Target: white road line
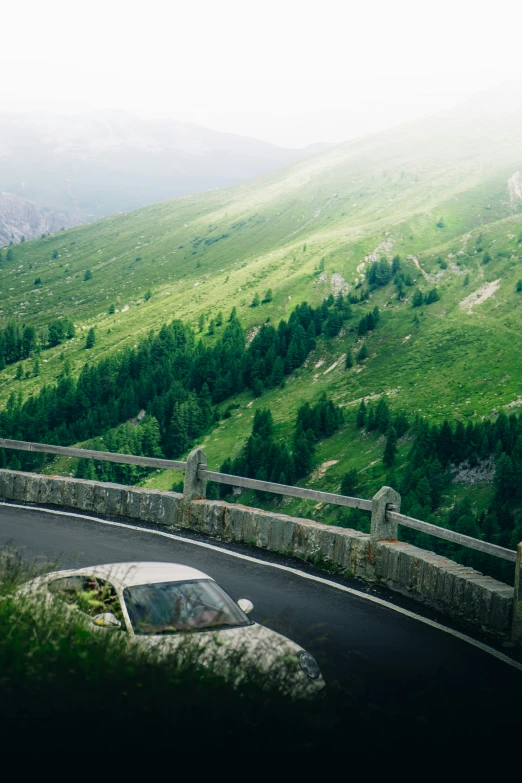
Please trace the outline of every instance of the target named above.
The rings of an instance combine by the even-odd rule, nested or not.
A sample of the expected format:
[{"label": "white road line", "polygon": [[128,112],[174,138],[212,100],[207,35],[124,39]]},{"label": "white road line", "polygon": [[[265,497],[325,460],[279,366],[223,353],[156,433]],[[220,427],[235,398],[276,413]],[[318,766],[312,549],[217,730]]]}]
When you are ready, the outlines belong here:
[{"label": "white road line", "polygon": [[229,556],[288,572],[305,579],[323,584],[333,588],[379,605],[453,636],[475,647],[522,672],[522,664],[497,650],[467,635],[377,597],[317,576],[283,565],[266,561],[211,544],[174,534],[120,522],[116,522],[78,513],[68,512],[33,506],[26,506],[12,503],[0,502],[0,506],[36,511],[92,521],[109,526],[117,527],[155,535],[212,550]]}]

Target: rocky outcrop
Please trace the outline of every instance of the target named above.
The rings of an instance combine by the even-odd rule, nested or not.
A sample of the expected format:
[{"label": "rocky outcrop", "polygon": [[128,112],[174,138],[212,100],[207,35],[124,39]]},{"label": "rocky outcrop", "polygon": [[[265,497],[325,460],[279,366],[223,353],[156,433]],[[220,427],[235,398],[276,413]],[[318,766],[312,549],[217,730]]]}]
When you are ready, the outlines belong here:
[{"label": "rocky outcrop", "polygon": [[44,233],[53,233],[64,228],[70,228],[80,224],[81,220],[71,214],[43,208],[34,202],[13,194],[2,192],[0,196],[0,246],[8,245],[11,241],[16,244],[23,236],[27,240],[39,237]]},{"label": "rocky outcrop", "polygon": [[522,202],[522,175],[519,170],[512,175],[508,181],[508,189],[511,203],[515,204],[518,202]]}]

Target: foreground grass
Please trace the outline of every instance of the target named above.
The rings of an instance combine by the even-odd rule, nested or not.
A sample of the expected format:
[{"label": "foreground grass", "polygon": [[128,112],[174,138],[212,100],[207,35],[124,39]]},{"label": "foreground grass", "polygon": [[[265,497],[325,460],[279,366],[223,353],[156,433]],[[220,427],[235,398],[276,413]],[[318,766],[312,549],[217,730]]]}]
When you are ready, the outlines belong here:
[{"label": "foreground grass", "polygon": [[[151,655],[130,644],[124,632],[97,632],[79,620],[65,620],[59,609],[50,609],[18,599],[13,592],[22,582],[51,566],[36,563],[28,567],[17,555],[4,550],[0,562],[0,671],[1,733],[3,749],[19,750],[94,751],[110,748],[112,753],[121,747],[204,749],[207,753],[229,751],[306,752],[343,749],[347,735],[355,748],[369,748],[377,741],[380,747],[441,745],[476,736],[479,727],[471,716],[482,715],[485,693],[453,709],[450,716],[438,692],[440,680],[419,684],[417,691],[405,697],[399,682],[391,683],[388,693],[375,694],[370,683],[355,683],[350,678],[330,684],[327,696],[318,702],[306,702],[283,695],[281,673],[265,674],[237,658],[227,661],[229,675],[198,665],[198,657],[188,647],[165,656]],[[507,719],[507,713],[494,716],[503,732]],[[237,671],[248,675],[235,685],[231,684]]]}]

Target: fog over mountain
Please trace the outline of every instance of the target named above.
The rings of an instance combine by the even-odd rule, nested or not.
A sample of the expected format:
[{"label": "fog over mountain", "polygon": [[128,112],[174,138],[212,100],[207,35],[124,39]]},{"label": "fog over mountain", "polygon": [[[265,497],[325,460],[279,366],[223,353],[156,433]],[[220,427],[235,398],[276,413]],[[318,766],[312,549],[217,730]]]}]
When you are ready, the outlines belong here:
[{"label": "fog over mountain", "polygon": [[[187,123],[164,120],[157,121],[140,119],[121,111],[104,111],[82,115],[24,114],[0,113],[0,190],[36,202],[39,208],[61,212],[57,222],[68,227],[119,212],[133,209],[168,198],[239,183],[314,153],[329,145],[316,145],[300,150],[282,148],[256,139],[214,131]],[[30,227],[21,215],[19,228],[13,210],[16,202],[11,199],[9,219],[3,222],[12,227],[13,242],[24,232],[27,238],[37,236]]]}]

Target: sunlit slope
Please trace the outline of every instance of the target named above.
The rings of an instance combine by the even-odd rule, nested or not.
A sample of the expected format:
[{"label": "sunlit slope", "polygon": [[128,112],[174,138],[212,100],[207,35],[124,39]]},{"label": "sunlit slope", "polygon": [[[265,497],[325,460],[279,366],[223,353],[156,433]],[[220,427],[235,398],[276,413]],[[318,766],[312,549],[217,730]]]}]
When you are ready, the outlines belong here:
[{"label": "sunlit slope", "polygon": [[[41,377],[27,379],[13,387],[14,365],[0,373],[0,398],[19,386],[24,396],[60,373],[62,351],[76,367],[126,343],[134,344],[140,335],[177,316],[196,325],[201,312],[210,318],[235,306],[246,327],[282,317],[301,299],[316,303],[333,291],[354,289],[369,259],[399,254],[424,291],[436,285],[442,298],[413,323],[410,288],[407,301],[396,302],[393,285],[372,295],[371,303],[386,308],[381,328],[367,340],[371,359],[360,372],[332,371],[309,387],[313,391],[323,383],[348,399],[395,389],[399,404],[438,415],[467,412],[485,413],[519,395],[517,343],[521,318],[515,282],[521,277],[522,183],[522,115],[507,103],[485,122],[478,105],[343,145],[246,184],[165,202],[12,248],[13,258],[7,261],[5,249],[0,273],[1,321],[13,316],[41,327],[53,318],[70,312],[79,328],[76,339],[41,355]],[[96,347],[85,353],[83,329],[97,325]],[[347,333],[328,348],[337,359],[354,337]],[[271,287],[274,300],[255,309],[249,306],[256,291],[262,296]],[[470,308],[463,300],[486,285],[486,297]],[[488,265],[481,263],[487,251],[492,258]],[[116,305],[116,314],[108,315],[109,305]],[[85,270],[90,270],[93,278],[84,281]],[[448,265],[442,270],[438,257]]]}]

